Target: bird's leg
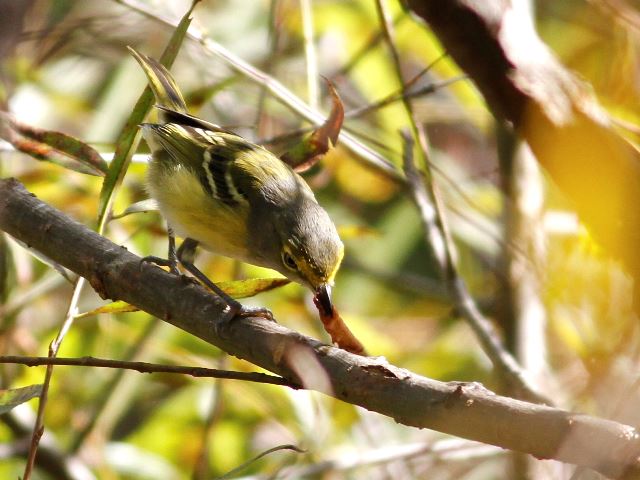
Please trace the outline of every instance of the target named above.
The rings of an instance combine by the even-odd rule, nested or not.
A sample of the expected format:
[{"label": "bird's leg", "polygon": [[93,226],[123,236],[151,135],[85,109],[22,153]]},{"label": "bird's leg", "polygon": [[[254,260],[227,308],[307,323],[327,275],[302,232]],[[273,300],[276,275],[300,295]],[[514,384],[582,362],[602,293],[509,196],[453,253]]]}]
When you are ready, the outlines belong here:
[{"label": "bird's leg", "polygon": [[170,270],[173,274],[179,275],[179,271],[177,267],[178,262],[176,250],[176,244],[174,232],[169,225],[167,230],[168,238],[168,259]]},{"label": "bird's leg", "polygon": [[184,268],[227,303],[227,321],[237,317],[246,317],[257,316],[273,320],[272,314],[268,309],[260,307],[248,307],[244,306],[226,293],[215,284],[194,265],[195,253],[198,243],[195,239],[186,238],[177,250],[177,259]]},{"label": "bird's leg", "polygon": [[178,262],[177,258],[174,233],[170,226],[167,230],[168,238],[168,258],[166,259],[160,257],[154,256],[146,256],[141,259],[141,263],[145,262],[148,263],[153,263],[159,266],[169,266],[170,272],[178,276],[180,273],[177,267]]}]

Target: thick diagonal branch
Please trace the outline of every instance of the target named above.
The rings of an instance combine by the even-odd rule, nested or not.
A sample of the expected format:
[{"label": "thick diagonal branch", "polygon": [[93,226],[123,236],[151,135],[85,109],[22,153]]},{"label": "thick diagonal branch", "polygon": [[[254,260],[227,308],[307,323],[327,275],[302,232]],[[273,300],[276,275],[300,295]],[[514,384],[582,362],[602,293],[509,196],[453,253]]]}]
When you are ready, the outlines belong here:
[{"label": "thick diagonal branch", "polygon": [[140,263],[140,258],[76,222],[34,197],[16,179],[0,180],[0,228],[21,242],[86,278],[102,297],[126,301],[236,356],[311,389],[319,390],[336,398],[388,416],[405,425],[436,430],[465,438],[531,454],[538,458],[549,458],[590,467],[608,476],[639,473],[640,436],[634,428],[614,422],[498,396],[476,384],[440,382],[423,377],[376,359],[361,357],[327,345],[260,318],[249,318],[220,324],[226,304],[218,301],[200,286],[168,273],[154,266]]}]

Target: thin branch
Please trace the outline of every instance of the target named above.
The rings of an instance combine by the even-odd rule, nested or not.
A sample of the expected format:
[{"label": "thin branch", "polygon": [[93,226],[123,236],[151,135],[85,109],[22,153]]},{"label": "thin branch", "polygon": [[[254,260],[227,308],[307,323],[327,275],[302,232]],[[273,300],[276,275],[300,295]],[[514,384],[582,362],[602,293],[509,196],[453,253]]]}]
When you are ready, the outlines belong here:
[{"label": "thin branch", "polygon": [[[449,86],[459,81],[468,80],[468,76],[464,75],[457,76],[435,83],[431,83],[413,91],[408,91],[411,82],[427,71],[429,66],[420,73],[420,74],[409,81],[401,91],[392,93],[376,101],[358,108],[353,109],[345,113],[345,118],[356,118],[364,115],[374,110],[382,108],[398,101],[403,101],[407,99],[416,98],[434,93],[438,90]],[[444,57],[440,56],[434,63],[438,60]]]},{"label": "thin branch", "polygon": [[[325,115],[318,111],[311,108],[302,100],[288,89],[279,81],[240,58],[192,26],[189,30],[187,35],[193,40],[200,44],[207,54],[221,58],[235,71],[268,90],[270,94],[293,112],[315,125],[321,125],[325,120]],[[364,144],[354,136],[343,130],[340,136],[340,143],[353,153],[364,165],[381,173],[396,182],[402,183],[403,179],[399,171],[394,164]],[[113,0],[151,19],[172,27],[176,25],[175,21],[166,18],[153,11],[147,6],[136,0]]]},{"label": "thin branch", "polygon": [[394,366],[381,359],[357,356],[305,336],[263,318],[244,318],[224,323],[226,303],[213,296],[202,287],[154,266],[141,263],[140,258],[61,213],[33,196],[15,179],[0,180],[0,229],[87,279],[102,298],[125,301],[235,356],[246,360],[305,388],[318,390],[343,401],[386,415],[405,425],[432,429],[453,435],[531,454],[537,457],[584,465],[614,478],[628,472],[640,475],[640,432],[628,425],[499,396],[474,383],[441,382],[426,378]]},{"label": "thin branch", "polygon": [[[337,70],[330,75],[332,76],[337,76],[341,77],[349,74],[365,56],[375,51],[376,48],[383,38],[383,34],[380,30],[376,29],[374,34],[372,34],[368,40],[364,42],[360,48],[355,52],[347,62]],[[398,26],[410,18],[411,17],[404,12],[400,12],[393,20],[394,26]]]},{"label": "thin branch", "polygon": [[[91,411],[85,424],[70,442],[68,449],[71,452],[75,452],[83,446],[85,440],[95,428],[111,400],[118,395],[119,390],[118,388],[125,376],[125,369],[117,369],[113,376],[101,385],[94,396],[96,402],[93,402]],[[140,335],[132,339],[131,344],[122,357],[126,362],[136,358],[142,352],[149,342],[151,335],[156,331],[160,322],[157,318],[151,317],[149,322],[144,328]],[[102,431],[106,429],[103,426]]]},{"label": "thin branch", "polygon": [[143,373],[166,373],[188,375],[194,377],[199,377],[240,380],[252,382],[286,386],[292,388],[300,387],[282,378],[257,372],[244,372],[224,370],[201,367],[195,367],[157,364],[144,362],[112,360],[87,356],[77,358],[13,356],[0,356],[0,363],[25,365],[30,367],[48,365],[59,365],[106,368],[133,370]]},{"label": "thin branch", "polygon": [[[446,270],[445,246],[443,242],[438,217],[438,212],[434,209],[435,198],[427,195],[419,199],[419,207],[423,215],[423,224],[426,228],[427,240],[441,272]],[[376,7],[382,32],[392,57],[396,78],[404,93],[406,89],[406,84],[402,71],[400,56],[395,44],[393,26],[388,8],[385,0],[376,0]],[[403,95],[402,100],[411,129],[413,138],[417,139],[419,146],[420,159],[427,169],[427,174],[431,176],[430,169],[431,162],[429,158],[427,141],[423,131],[419,128],[410,99]],[[405,151],[405,160],[407,157],[408,147]]]},{"label": "thin branch", "polygon": [[[125,175],[133,152],[136,148],[141,134],[136,126],[142,119],[151,107],[152,94],[148,86],[141,96],[128,121],[124,127],[118,140],[114,161],[110,165],[103,182],[100,198],[97,227],[98,233],[102,234],[110,217],[112,204],[117,190]],[[44,431],[44,417],[50,384],[53,373],[53,365],[48,363],[38,406],[38,411],[24,473],[24,480],[30,480],[40,439]],[[65,319],[56,337],[52,342],[49,348],[48,356],[52,359],[56,357],[62,342],[73,324],[77,311],[77,306],[86,282],[85,278],[79,278],[76,282]],[[171,66],[184,39],[184,35],[191,21],[191,14],[200,0],[192,0],[190,7],[180,21],[163,52],[161,60],[166,66]]]},{"label": "thin branch", "polygon": [[[406,177],[410,187],[413,199],[419,209],[428,244],[435,249],[440,249],[437,255],[442,255],[439,261],[443,262],[445,278],[455,302],[457,311],[467,322],[480,342],[484,351],[490,359],[502,379],[506,381],[510,391],[519,398],[523,398],[533,402],[551,404],[550,400],[541,395],[529,384],[523,371],[512,356],[504,347],[490,321],[482,315],[470,294],[462,277],[459,275],[453,254],[453,247],[442,221],[442,211],[437,201],[431,201],[436,198],[433,190],[428,191],[425,185],[425,181],[415,165],[412,154],[413,146],[412,139],[407,134],[403,134],[405,145],[404,167]],[[427,185],[433,188],[432,182],[427,180]]]},{"label": "thin branch", "polygon": [[364,451],[356,453],[348,452],[314,464],[284,468],[280,473],[280,478],[306,478],[317,477],[321,474],[344,472],[360,468],[388,464],[400,460],[404,461],[431,458],[435,460],[445,461],[449,465],[454,462],[485,459],[489,457],[497,457],[503,455],[505,451],[490,446],[458,439],[447,439],[429,443],[412,443],[396,445],[387,445],[383,447]]},{"label": "thin branch", "polygon": [[[37,415],[32,434],[30,446],[23,476],[24,480],[29,480],[32,473],[40,440],[44,432],[44,422],[45,408],[47,404],[49,388],[53,374],[53,362],[47,365],[42,391],[39,399]],[[50,344],[48,354],[48,359],[55,360],[61,344],[64,338],[71,327],[77,313],[77,306],[83,288],[86,283],[86,278],[79,277],[75,285],[74,289],[64,321],[56,337]]]},{"label": "thin branch", "polygon": [[258,460],[272,453],[283,450],[287,450],[292,451],[298,453],[306,453],[306,450],[300,448],[294,445],[288,444],[284,445],[281,445],[274,447],[262,452],[256,456],[221,476],[215,480],[226,480],[234,477],[238,473],[246,468]]},{"label": "thin branch", "polygon": [[[428,143],[425,131],[420,127],[413,110],[410,99],[402,98],[410,124],[413,136],[417,140],[422,163],[427,170],[426,180],[427,188],[415,166],[413,158],[413,140],[405,134],[404,169],[410,192],[420,211],[427,242],[442,273],[456,301],[457,309],[469,324],[500,376],[518,397],[540,403],[550,403],[538,393],[526,380],[524,373],[515,360],[503,346],[489,321],[480,313],[457,270],[453,253],[453,245],[448,236],[443,210],[439,204],[439,200],[431,171]],[[393,27],[385,0],[376,0],[376,5],[382,30],[391,54],[398,82],[406,89],[400,57],[393,38]]]},{"label": "thin branch", "polygon": [[[46,431],[43,436],[42,444],[39,446],[36,465],[40,471],[47,472],[53,480],[95,480],[95,477],[87,465],[79,458],[64,451],[60,443],[51,431]],[[0,416],[0,420],[8,430],[10,430],[15,440],[13,444],[7,445],[11,450],[0,453],[1,457],[5,454],[25,458],[28,452],[32,430],[32,415],[20,415],[14,410]],[[0,458],[0,463],[1,463],[4,458]]]}]

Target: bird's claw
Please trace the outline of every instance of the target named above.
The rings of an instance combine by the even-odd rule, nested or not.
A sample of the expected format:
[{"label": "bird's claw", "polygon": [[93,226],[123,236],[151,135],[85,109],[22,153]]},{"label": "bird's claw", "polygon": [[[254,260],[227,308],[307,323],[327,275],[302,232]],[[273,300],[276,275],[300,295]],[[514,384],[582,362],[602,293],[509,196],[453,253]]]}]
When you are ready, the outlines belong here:
[{"label": "bird's claw", "polygon": [[146,256],[140,259],[140,268],[144,263],[149,263],[154,264],[161,267],[169,267],[171,273],[175,275],[181,275],[176,265],[176,263],[170,260],[155,256]]},{"label": "bird's claw", "polygon": [[226,313],[225,318],[226,321],[230,321],[237,318],[260,317],[270,321],[275,321],[272,313],[269,309],[262,307],[248,307],[238,303],[234,305],[230,305]]}]

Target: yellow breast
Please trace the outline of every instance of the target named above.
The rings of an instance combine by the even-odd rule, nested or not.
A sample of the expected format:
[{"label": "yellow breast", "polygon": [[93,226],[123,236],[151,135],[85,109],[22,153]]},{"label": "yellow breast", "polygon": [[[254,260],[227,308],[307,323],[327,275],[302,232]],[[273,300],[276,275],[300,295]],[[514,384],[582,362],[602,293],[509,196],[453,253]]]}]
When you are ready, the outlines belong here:
[{"label": "yellow breast", "polygon": [[200,182],[190,170],[179,164],[170,168],[151,162],[148,173],[148,191],[158,203],[160,209],[168,223],[177,235],[194,239],[201,243],[204,248],[229,257],[253,263],[246,246],[247,230],[248,206],[243,204],[228,206],[207,194]]}]

